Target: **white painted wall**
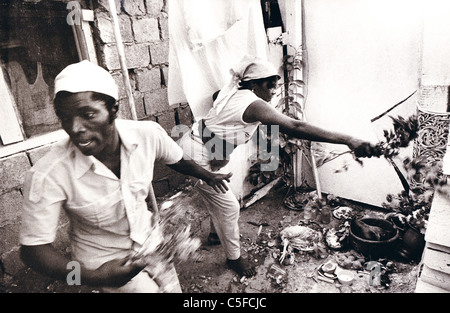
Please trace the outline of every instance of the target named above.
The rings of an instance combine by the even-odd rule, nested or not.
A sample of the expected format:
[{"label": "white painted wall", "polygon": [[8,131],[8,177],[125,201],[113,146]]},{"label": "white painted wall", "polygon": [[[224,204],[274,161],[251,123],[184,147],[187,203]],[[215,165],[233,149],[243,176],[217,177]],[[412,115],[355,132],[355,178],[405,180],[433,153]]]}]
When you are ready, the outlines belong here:
[{"label": "white painted wall", "polygon": [[450,20],[449,16],[450,12],[450,1],[446,0],[430,0],[425,2],[424,9],[424,25],[423,48],[423,71],[421,79],[423,85],[450,85]]},{"label": "white painted wall", "polygon": [[[406,97],[419,88],[421,68],[423,7],[421,0],[304,0],[305,34],[308,68],[305,79],[307,84],[306,113],[309,122],[337,131],[348,133],[375,142],[383,139],[382,130],[392,124],[389,118],[384,118],[372,125],[369,120],[383,112]],[[399,192],[402,187],[398,178],[393,169],[385,159],[365,159],[363,168],[349,158],[341,157],[319,168],[320,181],[323,192],[378,206],[385,201],[386,194]],[[413,97],[391,113],[393,116],[402,115],[406,117],[415,112],[417,98]],[[350,161],[348,171],[336,174],[334,170],[342,167],[344,161]],[[327,145],[330,150],[347,150],[347,146]],[[405,149],[403,156],[411,154],[412,149]]]},{"label": "white painted wall", "polygon": [[[450,81],[450,20],[449,16],[450,8],[450,1],[442,0],[431,0],[426,2],[427,3],[424,9],[424,26],[423,49],[423,62],[421,84],[426,87],[431,86],[430,89],[434,91],[435,100],[425,102],[428,104],[427,109],[436,112],[446,112],[447,106]],[[443,172],[450,176],[450,143],[448,143],[447,150],[443,160]]]}]

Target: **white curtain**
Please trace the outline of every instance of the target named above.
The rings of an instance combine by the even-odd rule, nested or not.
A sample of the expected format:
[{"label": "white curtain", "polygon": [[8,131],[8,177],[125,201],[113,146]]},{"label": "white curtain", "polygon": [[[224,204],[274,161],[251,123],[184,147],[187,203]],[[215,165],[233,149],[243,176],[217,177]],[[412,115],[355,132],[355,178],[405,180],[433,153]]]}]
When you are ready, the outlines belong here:
[{"label": "white curtain", "polygon": [[195,119],[199,119],[205,115],[212,105],[212,94],[225,84],[229,76],[229,70],[245,54],[251,54],[266,58],[268,48],[261,8],[259,0],[169,0],[169,32],[170,38],[168,95],[170,105],[180,103],[189,103]]}]

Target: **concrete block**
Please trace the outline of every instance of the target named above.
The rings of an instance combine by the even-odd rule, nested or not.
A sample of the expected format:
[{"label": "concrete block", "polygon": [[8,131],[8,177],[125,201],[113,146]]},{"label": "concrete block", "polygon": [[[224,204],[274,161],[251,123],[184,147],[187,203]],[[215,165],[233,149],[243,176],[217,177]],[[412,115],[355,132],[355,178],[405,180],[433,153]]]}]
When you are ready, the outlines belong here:
[{"label": "concrete block", "polygon": [[158,115],[162,112],[164,112],[170,109],[168,102],[167,88],[163,88],[161,89],[150,92],[145,93],[144,98],[145,109],[148,116],[149,115]]},{"label": "concrete block", "polygon": [[13,190],[0,196],[0,227],[11,224],[16,223],[20,217],[23,199],[23,197],[19,190]]},{"label": "concrete block", "polygon": [[[104,43],[110,44],[116,42],[114,31],[114,27],[111,19],[108,13],[104,12],[100,12],[95,16],[97,16],[96,25],[99,35],[100,40]],[[131,21],[129,17],[125,15],[119,15],[118,18],[119,22],[119,26],[120,32],[123,42],[130,43],[134,41],[133,33],[132,30]]]},{"label": "concrete block", "polygon": [[159,22],[161,37],[161,39],[167,41],[165,40],[169,40],[169,28],[168,17],[166,16],[162,16],[159,18]]},{"label": "concrete block", "polygon": [[159,68],[155,67],[156,68],[146,69],[148,68],[137,70],[136,73],[136,85],[137,89],[141,92],[146,92],[153,91],[159,89],[161,89],[161,72]]},{"label": "concrete block", "polygon": [[[109,4],[110,3],[106,0],[98,0],[98,3],[100,7],[101,7],[108,12],[110,11]],[[121,0],[115,0],[116,10],[118,13],[121,12]],[[94,14],[98,14],[97,12]]]},{"label": "concrete block", "polygon": [[144,0],[127,0],[122,2],[124,12],[132,16],[138,16],[146,14],[145,3],[144,5]]},{"label": "concrete block", "polygon": [[128,100],[125,98],[126,99],[121,99],[118,101],[119,105],[119,109],[118,118],[125,119],[132,119],[131,111],[130,108]]},{"label": "concrete block", "polygon": [[[123,77],[121,73],[118,71],[114,71],[116,72],[111,73],[115,81],[118,88],[119,99],[127,98],[125,86],[123,81]],[[133,88],[133,82],[130,78],[130,82],[132,85],[132,90]]]},{"label": "concrete block", "polygon": [[162,0],[145,0],[145,2],[147,10],[147,14],[148,14],[151,16],[158,16],[161,12],[164,6],[164,1]]},{"label": "concrete block", "polygon": [[174,111],[170,110],[170,111],[165,112],[160,115],[157,116],[157,121],[166,131],[169,135],[176,124],[175,121]]},{"label": "concrete block", "polygon": [[164,64],[168,63],[169,59],[169,42],[167,41],[160,41],[156,43],[151,43],[149,47],[150,47],[151,64],[154,65]]},{"label": "concrete block", "polygon": [[43,146],[30,150],[27,151],[28,156],[31,162],[31,166],[35,165],[38,160],[42,157],[51,149],[52,145],[53,144],[51,144]]},{"label": "concrete block", "polygon": [[26,153],[20,153],[4,158],[0,159],[0,194],[4,193],[4,192],[22,185],[25,175],[25,173],[31,166]]},{"label": "concrete block", "polygon": [[19,243],[19,237],[20,223],[18,222],[14,224],[11,224],[0,227],[0,238],[2,238],[0,241],[0,256],[5,255],[9,253],[18,247]]},{"label": "concrete block", "polygon": [[156,122],[156,116],[145,116],[147,117],[141,119],[139,120],[146,121],[151,121]]},{"label": "concrete block", "polygon": [[176,111],[178,122],[181,125],[185,125],[189,127],[192,125],[193,121],[193,117],[192,112],[189,106],[188,105],[186,106],[181,106],[177,108],[176,107]]},{"label": "concrete block", "polygon": [[155,42],[160,40],[160,35],[158,21],[156,18],[134,18],[132,25],[134,34],[134,38],[137,43]]},{"label": "concrete block", "polygon": [[136,112],[137,118],[140,119],[145,118],[146,116],[145,108],[144,105],[144,101],[142,93],[138,91],[134,91],[133,94]]},{"label": "concrete block", "polygon": [[169,70],[168,66],[164,66],[166,65],[162,66],[161,65],[160,71],[161,69],[161,83],[165,86],[167,87],[168,85],[169,74]]},{"label": "concrete block", "polygon": [[[131,69],[143,67],[147,67],[150,63],[150,55],[148,46],[143,44],[134,45],[124,44],[125,58],[125,62],[128,69]],[[115,45],[105,45],[103,48],[103,53],[104,61],[109,71],[110,70],[120,70],[120,64],[117,49]]]}]

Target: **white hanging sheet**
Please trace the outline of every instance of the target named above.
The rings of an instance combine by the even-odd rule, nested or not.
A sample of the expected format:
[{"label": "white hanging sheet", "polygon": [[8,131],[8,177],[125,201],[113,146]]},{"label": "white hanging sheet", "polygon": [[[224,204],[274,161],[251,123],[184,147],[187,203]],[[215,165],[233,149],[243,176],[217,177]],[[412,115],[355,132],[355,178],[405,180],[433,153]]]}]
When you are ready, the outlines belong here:
[{"label": "white hanging sheet", "polygon": [[259,0],[169,0],[169,27],[170,39],[168,96],[170,105],[188,102],[196,120],[202,118],[212,106],[212,94],[221,88],[229,78],[229,69],[235,64],[246,54],[251,54],[267,59],[268,46],[261,9]]}]

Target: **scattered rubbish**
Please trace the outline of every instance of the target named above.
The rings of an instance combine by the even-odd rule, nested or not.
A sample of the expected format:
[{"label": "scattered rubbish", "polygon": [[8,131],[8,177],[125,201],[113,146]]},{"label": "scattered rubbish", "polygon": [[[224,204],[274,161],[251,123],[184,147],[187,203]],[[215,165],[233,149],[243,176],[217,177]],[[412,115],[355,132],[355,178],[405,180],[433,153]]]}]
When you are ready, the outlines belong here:
[{"label": "scattered rubbish", "polygon": [[327,230],[325,236],[325,241],[328,247],[334,250],[339,250],[345,247],[347,243],[347,240],[349,236],[349,233],[350,223],[346,221],[340,227],[336,228],[332,228]]},{"label": "scattered rubbish", "polygon": [[340,219],[348,220],[352,219],[353,216],[352,215],[353,211],[352,208],[344,206],[340,206],[342,207],[337,207],[337,208],[333,210],[333,216],[337,219],[342,220]]},{"label": "scattered rubbish", "polygon": [[169,200],[165,201],[161,204],[160,209],[162,211],[169,209],[174,203],[172,200]]},{"label": "scattered rubbish", "polygon": [[330,283],[334,283],[334,280],[330,278],[328,278],[324,276],[321,276],[320,273],[317,277],[317,279]]},{"label": "scattered rubbish", "polygon": [[359,270],[363,270],[364,268],[363,264],[365,263],[365,258],[354,250],[350,250],[350,251],[340,254],[336,255],[335,259],[338,265],[343,268],[346,269]]},{"label": "scattered rubbish", "polygon": [[273,279],[276,284],[279,285],[286,281],[287,277],[287,275],[286,271],[282,269],[282,268],[275,264],[272,264],[269,268],[267,273],[267,277]]},{"label": "scattered rubbish", "polygon": [[331,221],[331,207],[328,205],[323,205],[319,210],[319,222],[322,224],[329,224]]},{"label": "scattered rubbish", "polygon": [[318,198],[317,191],[312,191],[307,193],[305,192],[298,192],[291,195],[285,199],[284,204],[286,208],[297,211],[302,211],[305,205],[312,200],[314,201]]},{"label": "scattered rubbish", "polygon": [[334,273],[337,267],[337,263],[333,261],[330,260],[325,263],[321,265],[321,270],[325,273]]},{"label": "scattered rubbish", "polygon": [[262,229],[262,227],[264,226],[260,225],[258,230],[257,235],[259,237],[261,233]]},{"label": "scattered rubbish", "polygon": [[258,226],[258,227],[261,226],[268,226],[270,225],[266,222],[258,222],[248,221],[247,223],[251,225]]},{"label": "scattered rubbish", "polygon": [[299,225],[289,226],[283,229],[280,233],[281,238],[283,245],[283,250],[281,256],[279,260],[281,265],[287,256],[290,260],[290,264],[294,264],[293,263],[295,259],[294,250],[306,252],[314,252],[317,257],[321,257],[325,251],[325,246],[323,243],[323,237],[321,233],[311,228],[305,226]]},{"label": "scattered rubbish", "polygon": [[169,200],[173,200],[183,194],[183,191],[180,191],[170,197]]},{"label": "scattered rubbish", "polygon": [[330,260],[320,265],[319,266],[316,271],[317,276],[316,274],[317,279],[330,283],[334,283],[335,279],[337,279],[337,274],[336,276],[335,272],[337,268],[337,263],[334,262]]},{"label": "scattered rubbish", "polygon": [[280,181],[281,177],[279,177],[266,185],[260,189],[255,192],[247,202],[247,203],[244,204],[244,208],[247,208],[254,203],[265,196],[276,184]]},{"label": "scattered rubbish", "polygon": [[337,282],[342,285],[351,286],[356,276],[354,271],[341,268],[334,260],[330,260],[318,266],[318,268],[315,271],[316,276],[314,277],[317,279],[331,284]]},{"label": "scattered rubbish", "polygon": [[336,270],[336,274],[339,282],[340,283],[343,285],[352,285],[355,278],[355,275],[353,271],[347,270]]}]

